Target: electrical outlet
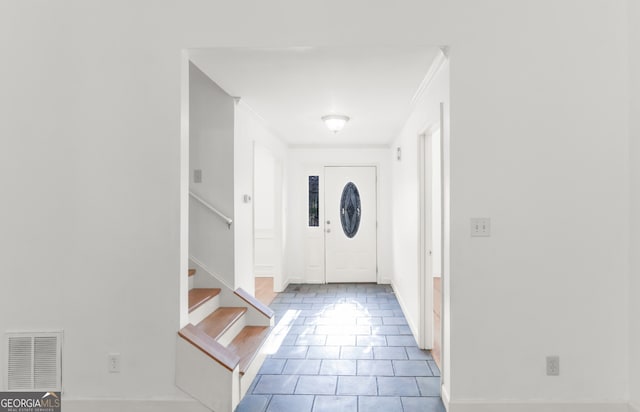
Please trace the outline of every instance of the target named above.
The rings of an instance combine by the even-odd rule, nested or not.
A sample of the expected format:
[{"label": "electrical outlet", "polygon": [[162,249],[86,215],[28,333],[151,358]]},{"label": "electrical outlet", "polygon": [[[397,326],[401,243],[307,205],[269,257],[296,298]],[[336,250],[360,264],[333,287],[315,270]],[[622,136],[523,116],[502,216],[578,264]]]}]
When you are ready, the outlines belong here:
[{"label": "electrical outlet", "polygon": [[109,353],[108,356],[108,372],[111,373],[120,373],[120,354],[118,353]]},{"label": "electrical outlet", "polygon": [[547,356],[546,359],[546,368],[547,376],[559,376],[560,373],[559,356]]},{"label": "electrical outlet", "polygon": [[471,237],[487,237],[491,235],[491,223],[490,218],[471,218]]}]

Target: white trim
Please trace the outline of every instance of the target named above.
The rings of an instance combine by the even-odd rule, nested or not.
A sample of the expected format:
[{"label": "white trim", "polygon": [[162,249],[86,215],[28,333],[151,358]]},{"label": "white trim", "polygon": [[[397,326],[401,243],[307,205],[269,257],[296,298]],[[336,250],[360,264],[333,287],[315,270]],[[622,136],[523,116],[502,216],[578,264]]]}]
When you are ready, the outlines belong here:
[{"label": "white trim", "polygon": [[404,314],[415,340],[418,341],[417,336],[418,337],[416,324],[412,323],[412,319],[406,314],[411,313],[407,309],[405,302],[401,295],[399,294],[394,281],[392,279],[391,284],[392,288],[397,299]]},{"label": "white trim", "polygon": [[62,402],[62,406],[65,412],[84,412],[88,411],[97,412],[111,412],[115,411],[124,412],[173,412],[177,411],[184,412],[209,412],[211,411],[198,402],[192,399],[142,400],[134,400],[114,399],[110,400],[98,399],[78,399],[68,400],[63,397]]},{"label": "white trim", "polygon": [[555,402],[532,400],[523,402],[503,400],[495,401],[466,400],[464,401],[453,401],[449,402],[448,412],[538,412],[542,411],[547,412],[629,412],[630,405],[626,402],[608,402],[588,401],[566,402],[561,401]]},{"label": "white trim", "polygon": [[216,274],[209,268],[206,265],[196,258],[190,254],[189,259],[190,260],[197,265],[206,273],[213,277],[229,289],[233,291],[235,288],[230,285],[220,276]]},{"label": "white trim", "polygon": [[431,166],[433,155],[431,147],[432,141],[432,133],[423,133],[418,136],[418,204],[419,216],[418,265],[419,315],[418,339],[419,347],[425,349],[433,349],[434,336],[433,295],[432,265],[427,250],[432,250],[432,231],[427,228],[431,228],[433,203],[432,196],[433,190],[431,182],[432,173]]},{"label": "white trim", "polygon": [[188,312],[188,300],[189,280],[188,274],[189,234],[189,194],[190,172],[189,157],[190,127],[189,120],[190,114],[189,101],[190,81],[189,77],[190,71],[190,66],[189,51],[184,49],[181,51],[180,108],[180,183],[179,192],[180,196],[179,203],[180,208],[179,215],[179,273],[177,274],[179,278],[179,324],[181,329],[189,323]]},{"label": "white trim", "polygon": [[449,411],[450,409],[450,396],[447,389],[441,379],[441,398],[446,410]]},{"label": "white trim", "polygon": [[282,287],[280,292],[284,292],[290,284],[301,284],[305,283],[302,278],[287,278],[283,283]]},{"label": "white trim", "polygon": [[[441,345],[440,351],[441,383],[448,379],[450,385],[451,379],[446,375],[449,368],[447,361],[448,352],[450,347],[450,339],[446,339],[445,326],[446,325],[445,318],[449,316],[445,302],[449,301],[447,294],[449,291],[446,285],[449,280],[449,272],[445,273],[445,268],[448,267],[450,272],[450,257],[447,259],[446,251],[450,253],[450,211],[445,206],[450,203],[450,189],[445,192],[446,187],[445,183],[445,164],[451,160],[445,158],[445,126],[445,109],[444,102],[440,102],[440,117],[439,121],[440,141],[440,201],[441,235],[440,260],[441,270],[440,277],[441,295],[440,299],[441,311],[440,315],[441,327],[440,343]],[[443,47],[442,50],[448,57],[448,47]],[[446,226],[445,221],[449,221],[449,227]],[[446,238],[449,242],[448,246],[445,240]]]},{"label": "white trim", "polygon": [[442,49],[441,49],[434,59],[429,69],[412,98],[410,104],[412,108],[416,105],[418,100],[422,97],[436,76],[440,69],[448,59]]}]

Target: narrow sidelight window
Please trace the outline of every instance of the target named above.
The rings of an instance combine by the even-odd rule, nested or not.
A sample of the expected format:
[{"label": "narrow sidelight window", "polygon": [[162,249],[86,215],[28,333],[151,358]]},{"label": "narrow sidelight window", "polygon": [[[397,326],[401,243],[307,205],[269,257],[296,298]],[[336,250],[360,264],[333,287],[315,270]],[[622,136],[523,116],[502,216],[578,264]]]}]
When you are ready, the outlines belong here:
[{"label": "narrow sidelight window", "polygon": [[319,227],[319,176],[309,176],[308,180],[309,190],[308,188],[309,196],[309,227]]}]

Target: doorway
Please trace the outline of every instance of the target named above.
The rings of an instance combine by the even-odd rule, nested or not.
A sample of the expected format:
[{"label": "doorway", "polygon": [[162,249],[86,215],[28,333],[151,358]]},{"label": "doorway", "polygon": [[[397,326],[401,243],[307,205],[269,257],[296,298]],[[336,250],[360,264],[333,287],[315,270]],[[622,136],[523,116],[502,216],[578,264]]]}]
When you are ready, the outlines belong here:
[{"label": "doorway", "polygon": [[429,128],[419,136],[420,184],[420,275],[420,289],[423,296],[421,300],[421,326],[420,337],[423,348],[432,349],[432,356],[440,368],[442,364],[441,354],[442,344],[442,286],[441,282],[443,254],[443,231],[442,158],[441,129],[439,123]]},{"label": "doorway", "polygon": [[324,201],[325,205],[325,278],[327,283],[377,283],[377,168],[373,166],[342,167],[328,166],[325,169]]},{"label": "doorway", "polygon": [[254,144],[254,171],[253,206],[254,260],[255,292],[258,299],[268,305],[275,297],[275,292],[282,292],[282,270],[283,266],[282,245],[283,173],[282,162],[266,148],[258,144]]}]

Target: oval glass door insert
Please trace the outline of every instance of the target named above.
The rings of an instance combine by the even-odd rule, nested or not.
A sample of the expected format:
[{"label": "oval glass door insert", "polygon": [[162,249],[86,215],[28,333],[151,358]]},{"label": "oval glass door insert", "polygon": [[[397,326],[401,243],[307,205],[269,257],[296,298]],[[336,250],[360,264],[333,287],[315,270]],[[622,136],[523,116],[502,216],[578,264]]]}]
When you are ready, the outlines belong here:
[{"label": "oval glass door insert", "polygon": [[348,238],[352,238],[357,234],[359,227],[361,216],[361,202],[359,192],[356,186],[353,182],[349,182],[345,186],[343,190],[340,205],[340,213],[342,229]]}]

